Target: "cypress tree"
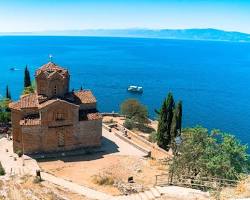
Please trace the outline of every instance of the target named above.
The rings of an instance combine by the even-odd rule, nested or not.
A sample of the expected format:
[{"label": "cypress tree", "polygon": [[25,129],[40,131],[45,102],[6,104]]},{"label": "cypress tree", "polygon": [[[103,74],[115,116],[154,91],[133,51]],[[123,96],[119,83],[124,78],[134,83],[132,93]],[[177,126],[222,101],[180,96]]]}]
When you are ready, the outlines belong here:
[{"label": "cypress tree", "polygon": [[171,129],[171,147],[173,151],[173,153],[177,153],[175,152],[176,150],[176,138],[180,136],[181,132],[182,120],[182,103],[180,100],[177,104],[177,105],[174,111],[172,120]]},{"label": "cypress tree", "polygon": [[168,139],[168,146],[165,148],[168,149],[170,144],[171,144],[171,127],[173,116],[175,105],[174,99],[172,93],[170,93],[168,94],[167,103],[167,122],[166,120],[167,126],[167,136],[166,136]]},{"label": "cypress tree", "polygon": [[167,123],[166,125],[167,117],[167,108],[166,99],[164,99],[164,101],[160,110],[160,111],[157,112],[159,118],[157,132],[157,142],[158,146],[161,146],[159,147],[166,149],[164,148],[168,145],[168,141],[167,139],[169,138],[166,138],[167,128]]},{"label": "cypress tree", "polygon": [[24,88],[30,87],[31,85],[30,74],[27,66],[26,64],[24,75]]},{"label": "cypress tree", "polygon": [[8,85],[6,87],[6,99],[11,99],[11,96]]},{"label": "cypress tree", "polygon": [[157,142],[159,146],[167,150],[168,148],[169,150],[169,146],[171,143],[171,127],[173,115],[173,112],[175,105],[172,93],[169,93],[167,99],[164,100],[161,110],[157,113],[159,113],[159,120],[157,132]]},{"label": "cypress tree", "polygon": [[180,101],[177,103],[176,110],[176,114],[177,126],[178,134],[175,136],[179,136],[181,134],[182,124],[182,101]]}]

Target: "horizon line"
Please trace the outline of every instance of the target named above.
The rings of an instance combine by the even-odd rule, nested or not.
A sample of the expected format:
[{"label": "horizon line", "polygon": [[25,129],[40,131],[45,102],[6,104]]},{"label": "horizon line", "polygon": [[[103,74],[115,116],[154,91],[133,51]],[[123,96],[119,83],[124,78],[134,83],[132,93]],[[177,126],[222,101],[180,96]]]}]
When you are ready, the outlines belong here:
[{"label": "horizon line", "polygon": [[25,31],[0,31],[0,34],[6,34],[4,33],[13,34],[20,34],[27,33],[25,34],[40,33],[52,32],[75,31],[101,31],[105,30],[109,31],[116,30],[114,31],[131,30],[149,30],[153,31],[168,30],[216,30],[226,32],[237,33],[250,34],[250,33],[246,32],[239,31],[235,30],[228,30],[217,28],[208,27],[200,28],[202,27],[194,28],[196,27],[190,28],[156,28],[138,27],[132,27],[128,28],[97,28],[79,29],[53,29],[43,30]]}]

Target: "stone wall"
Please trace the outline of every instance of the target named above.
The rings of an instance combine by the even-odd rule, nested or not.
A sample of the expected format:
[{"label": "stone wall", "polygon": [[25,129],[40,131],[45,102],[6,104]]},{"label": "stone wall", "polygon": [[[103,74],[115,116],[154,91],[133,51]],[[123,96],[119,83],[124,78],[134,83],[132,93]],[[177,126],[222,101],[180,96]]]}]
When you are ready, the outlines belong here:
[{"label": "stone wall", "polygon": [[[42,152],[66,151],[84,147],[96,147],[101,145],[102,129],[102,120],[94,120],[90,121],[81,121],[75,125],[68,126],[50,127],[38,125],[33,126],[23,125],[21,130],[23,134],[24,144],[24,153],[28,154]],[[64,145],[62,146],[59,145],[59,141],[60,133],[64,139]],[[22,144],[19,143],[15,146],[22,151]]]},{"label": "stone wall", "polygon": [[[67,78],[62,78],[58,73],[54,73],[56,74],[52,77],[48,79],[46,76],[42,75],[42,74],[36,77],[37,91],[38,94],[45,95],[50,98],[50,97],[57,96],[62,96],[69,91],[69,77]],[[56,90],[56,94],[55,92]]]},{"label": "stone wall", "polygon": [[80,110],[85,110],[92,109],[96,109],[97,106],[96,103],[89,103],[87,104],[81,104],[80,106]]},{"label": "stone wall", "polygon": [[[79,116],[79,111],[78,113],[79,106],[78,106],[68,103],[62,101],[58,101],[44,108],[40,111],[41,115],[41,117],[42,125],[47,126],[53,126],[72,125],[78,122]],[[63,118],[62,120],[56,120],[57,116],[55,116],[59,113],[62,114]]]},{"label": "stone wall", "polygon": [[24,149],[24,153],[38,152],[42,151],[43,147],[43,140],[42,127],[38,125],[34,126],[30,126],[24,125],[26,126],[22,126],[23,142]]},{"label": "stone wall", "polygon": [[91,120],[89,121],[80,121],[79,124],[79,130],[78,137],[80,142],[81,140],[81,146],[86,146],[84,147],[93,146],[99,146],[101,145],[102,129],[102,120]]},{"label": "stone wall", "polygon": [[11,113],[12,130],[13,144],[13,149],[15,153],[17,150],[21,150],[21,144],[22,140],[21,135],[21,127],[19,123],[22,118],[22,115],[20,111],[16,110],[12,110]]}]

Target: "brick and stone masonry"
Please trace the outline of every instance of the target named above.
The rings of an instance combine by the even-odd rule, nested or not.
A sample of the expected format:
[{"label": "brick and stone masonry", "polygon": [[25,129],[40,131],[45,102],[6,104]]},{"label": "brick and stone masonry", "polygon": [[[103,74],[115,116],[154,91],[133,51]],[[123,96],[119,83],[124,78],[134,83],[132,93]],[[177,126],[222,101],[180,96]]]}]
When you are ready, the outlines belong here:
[{"label": "brick and stone masonry", "polygon": [[14,151],[24,151],[25,154],[71,150],[86,147],[95,147],[101,145],[102,129],[102,117],[97,110],[97,101],[90,90],[69,91],[70,76],[68,71],[52,62],[49,62],[37,70],[35,74],[36,86],[36,91],[32,94],[22,95],[19,101],[10,103],[12,127],[13,141],[13,145]]}]

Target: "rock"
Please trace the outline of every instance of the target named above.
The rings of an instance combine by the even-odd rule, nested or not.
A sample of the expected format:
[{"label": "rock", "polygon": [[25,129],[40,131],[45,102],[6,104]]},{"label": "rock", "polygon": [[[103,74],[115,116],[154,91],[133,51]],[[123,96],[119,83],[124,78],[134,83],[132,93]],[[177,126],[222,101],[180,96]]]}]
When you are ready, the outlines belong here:
[{"label": "rock", "polygon": [[117,182],[113,185],[118,188],[118,189],[122,194],[126,195],[142,192],[143,190],[143,186],[134,182],[132,183],[125,183],[120,181],[118,182]]}]

